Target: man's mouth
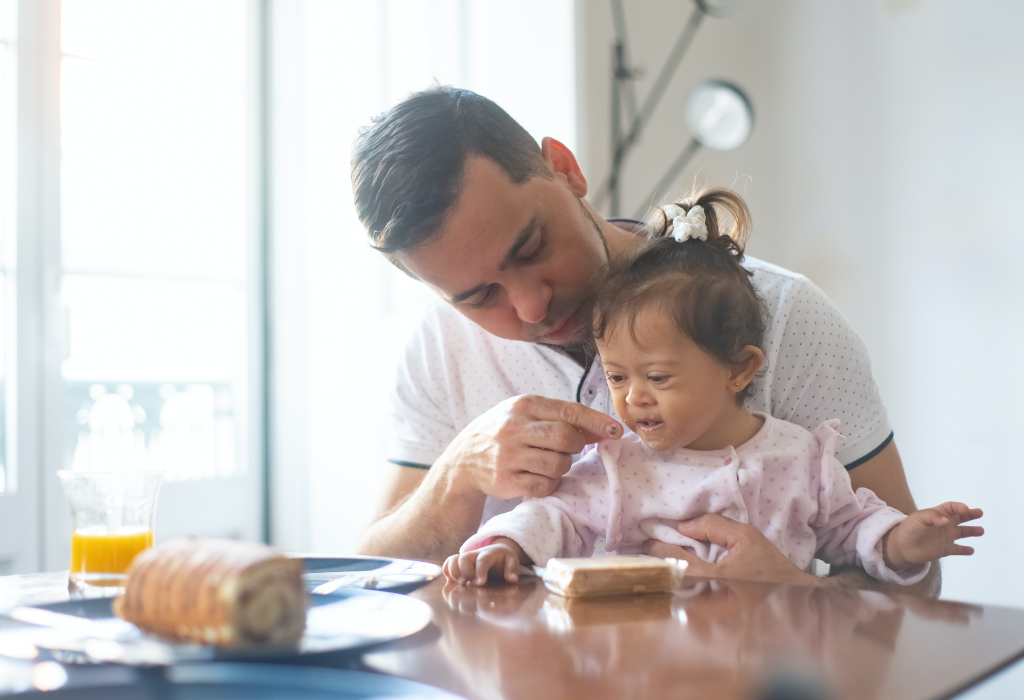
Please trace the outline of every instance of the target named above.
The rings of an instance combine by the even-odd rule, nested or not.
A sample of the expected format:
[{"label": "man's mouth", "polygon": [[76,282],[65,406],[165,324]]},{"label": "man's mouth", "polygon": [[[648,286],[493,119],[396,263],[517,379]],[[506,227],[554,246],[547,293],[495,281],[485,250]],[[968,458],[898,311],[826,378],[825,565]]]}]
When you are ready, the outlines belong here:
[{"label": "man's mouth", "polygon": [[576,334],[579,323],[578,317],[583,309],[582,303],[577,309],[572,312],[560,325],[545,334],[541,340],[544,342],[555,345],[562,345]]}]

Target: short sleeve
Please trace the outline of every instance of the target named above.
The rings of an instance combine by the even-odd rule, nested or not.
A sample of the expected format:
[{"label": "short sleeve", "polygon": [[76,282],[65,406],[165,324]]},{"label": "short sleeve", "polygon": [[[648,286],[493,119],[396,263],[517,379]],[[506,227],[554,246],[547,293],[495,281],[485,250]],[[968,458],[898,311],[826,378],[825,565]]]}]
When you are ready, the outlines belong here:
[{"label": "short sleeve", "polygon": [[395,384],[391,396],[391,409],[389,418],[387,460],[403,466],[430,466],[458,434],[450,408],[445,404],[448,394],[445,359],[436,331],[428,314],[409,341],[397,369]]},{"label": "short sleeve", "polygon": [[873,378],[867,348],[838,309],[825,294],[806,278],[798,277],[782,289],[773,316],[768,360],[770,412],[774,417],[794,423],[812,431],[826,420],[838,418],[846,440],[835,455],[839,462],[849,468],[885,445],[892,433],[878,387]]}]

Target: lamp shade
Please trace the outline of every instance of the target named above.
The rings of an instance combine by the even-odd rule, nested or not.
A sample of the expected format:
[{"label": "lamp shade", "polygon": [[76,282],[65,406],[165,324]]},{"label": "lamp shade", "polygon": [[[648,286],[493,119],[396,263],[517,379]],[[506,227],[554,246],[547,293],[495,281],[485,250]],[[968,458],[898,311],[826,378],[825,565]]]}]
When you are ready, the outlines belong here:
[{"label": "lamp shade", "polygon": [[710,80],[698,84],[689,92],[684,109],[684,118],[686,126],[692,137],[702,145],[711,149],[725,151],[735,149],[744,143],[749,137],[753,127],[754,118],[752,105],[746,95],[736,86],[724,81]]}]

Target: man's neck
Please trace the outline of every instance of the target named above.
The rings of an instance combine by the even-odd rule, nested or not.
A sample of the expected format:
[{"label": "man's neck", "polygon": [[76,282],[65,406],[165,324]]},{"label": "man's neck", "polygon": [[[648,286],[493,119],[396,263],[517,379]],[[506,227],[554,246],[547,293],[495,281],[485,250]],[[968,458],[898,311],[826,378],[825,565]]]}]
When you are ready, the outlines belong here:
[{"label": "man's neck", "polygon": [[595,214],[595,219],[600,227],[607,242],[610,256],[614,260],[644,240],[640,230],[637,225],[630,221],[620,221],[610,222]]},{"label": "man's neck", "polygon": [[591,361],[596,355],[596,350],[586,345],[578,345],[566,346],[543,344],[547,347],[551,348],[569,357],[583,367],[587,367]]}]

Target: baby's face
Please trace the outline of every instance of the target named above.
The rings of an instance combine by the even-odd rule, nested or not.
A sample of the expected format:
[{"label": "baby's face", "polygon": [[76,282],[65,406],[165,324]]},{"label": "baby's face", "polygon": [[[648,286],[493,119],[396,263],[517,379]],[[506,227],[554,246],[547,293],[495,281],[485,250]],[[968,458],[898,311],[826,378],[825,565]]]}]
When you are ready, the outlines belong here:
[{"label": "baby's face", "polygon": [[631,336],[626,322],[619,322],[598,346],[607,380],[616,410],[627,426],[653,448],[660,451],[685,447],[701,450],[720,448],[717,437],[723,422],[737,407],[734,394],[729,390],[731,372],[677,329],[674,322],[657,308],[641,311],[636,323],[636,340]]}]

